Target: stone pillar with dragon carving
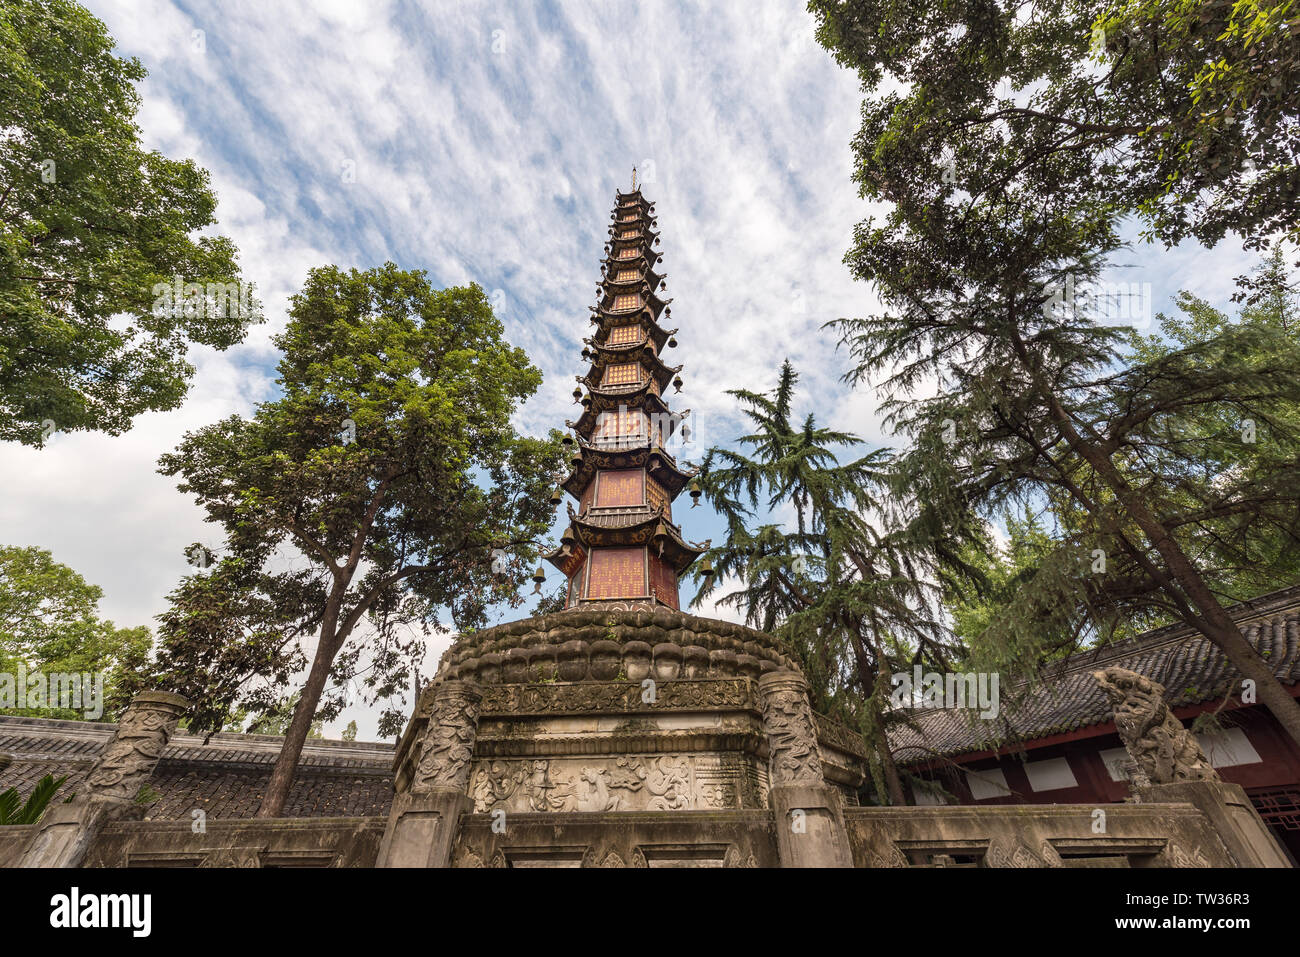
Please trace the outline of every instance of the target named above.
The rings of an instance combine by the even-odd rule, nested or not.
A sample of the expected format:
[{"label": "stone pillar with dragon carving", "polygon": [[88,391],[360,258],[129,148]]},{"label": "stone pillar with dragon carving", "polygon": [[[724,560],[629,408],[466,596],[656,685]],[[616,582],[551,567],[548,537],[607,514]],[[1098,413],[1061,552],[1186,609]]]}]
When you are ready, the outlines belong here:
[{"label": "stone pillar with dragon carving", "polygon": [[1115,726],[1136,770],[1130,786],[1139,803],[1192,803],[1206,816],[1240,867],[1291,867],[1290,863],[1240,785],[1224,782],[1206,757],[1195,735],[1185,728],[1166,702],[1163,685],[1128,669],[1114,666],[1092,673],[1111,702]]},{"label": "stone pillar with dragon carving", "polygon": [[42,819],[25,848],[19,863],[19,867],[76,867],[82,862],[90,845],[104,824],[121,816],[132,807],[142,787],[149,781],[179,721],[189,706],[189,701],[182,696],[165,692],[146,692],[135,697],[122,716],[117,729],[71,802],[53,806]]},{"label": "stone pillar with dragon carving", "polygon": [[806,678],[793,671],[775,671],[762,676],[758,683],[763,719],[769,750],[769,799],[775,818],[779,856],[783,867],[852,867],[853,863],[839,792],[824,779]]},{"label": "stone pillar with dragon carving", "polygon": [[474,682],[448,679],[434,690],[431,708],[414,774],[407,789],[395,796],[377,862],[379,867],[448,867],[456,840],[461,814],[474,810],[468,791],[482,697],[482,688]]}]

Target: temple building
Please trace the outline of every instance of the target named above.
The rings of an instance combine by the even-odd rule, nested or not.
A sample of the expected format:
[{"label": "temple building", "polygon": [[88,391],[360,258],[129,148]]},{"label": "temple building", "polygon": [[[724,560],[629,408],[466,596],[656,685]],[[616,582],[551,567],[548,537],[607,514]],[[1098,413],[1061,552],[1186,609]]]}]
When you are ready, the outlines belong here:
[{"label": "temple building", "polygon": [[[912,786],[912,801],[922,805],[1117,804],[1130,798],[1135,773],[1109,703],[1094,675],[1102,668],[1120,666],[1160,683],[1173,716],[1190,726],[1200,715],[1213,714],[1215,727],[1195,735],[1208,762],[1224,781],[1238,785],[1295,863],[1300,861],[1300,749],[1266,708],[1256,702],[1240,700],[1240,676],[1218,648],[1186,625],[1171,625],[1116,643],[1080,652],[1048,667],[1037,688],[1005,688],[1001,712],[996,721],[984,721],[966,710],[918,710],[909,713],[910,723],[890,735],[896,759],[918,778],[936,787]],[[1230,607],[1231,615],[1289,693],[1300,697],[1300,587],[1291,587]]]}]

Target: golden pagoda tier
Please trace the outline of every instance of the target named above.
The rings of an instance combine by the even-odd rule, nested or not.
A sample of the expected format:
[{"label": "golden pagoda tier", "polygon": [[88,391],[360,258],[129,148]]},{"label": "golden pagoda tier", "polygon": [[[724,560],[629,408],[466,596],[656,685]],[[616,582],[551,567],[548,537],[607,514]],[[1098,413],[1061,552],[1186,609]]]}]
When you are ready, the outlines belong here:
[{"label": "golden pagoda tier", "polygon": [[709,546],[688,542],[673,519],[673,501],[690,483],[694,473],[681,468],[666,447],[689,411],[674,413],[664,396],[670,386],[680,391],[682,366],[665,363],[662,350],[676,346],[676,329],[665,329],[659,319],[671,315],[670,300],[661,295],[666,278],[653,268],[663,259],[655,249],[660,241],[652,205],[635,186],[631,192],[617,192],[595,305],[589,308],[596,331],[584,341],[582,356],[590,368],[578,377],[573,399],[583,407],[578,420],[565,423],[575,434],[566,438],[571,470],[559,486],[577,501],[577,510],[568,505],[569,522],[561,536],[561,547],[545,557],[568,578],[565,608],[614,603],[623,606],[680,609],[678,580]]}]

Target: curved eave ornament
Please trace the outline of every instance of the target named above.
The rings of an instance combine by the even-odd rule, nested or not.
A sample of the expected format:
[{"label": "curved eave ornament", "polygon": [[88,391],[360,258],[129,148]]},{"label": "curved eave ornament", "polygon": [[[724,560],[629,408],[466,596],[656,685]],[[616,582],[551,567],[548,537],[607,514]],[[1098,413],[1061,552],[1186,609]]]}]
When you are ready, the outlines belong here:
[{"label": "curved eave ornament", "polygon": [[[593,547],[629,547],[648,546],[651,553],[668,562],[678,576],[688,569],[710,546],[710,542],[690,543],[683,538],[679,530],[664,518],[661,508],[646,510],[629,523],[613,526],[592,523],[583,515],[572,517],[569,527],[578,545],[589,554]],[[558,569],[563,570],[571,556],[562,546],[543,557]]]},{"label": "curved eave ornament", "polygon": [[695,473],[684,471],[678,467],[673,456],[662,449],[645,446],[618,448],[600,448],[581,441],[580,445],[582,452],[582,463],[561,483],[561,487],[577,500],[599,470],[613,470],[645,468],[650,476],[672,497],[676,497]]},{"label": "curved eave ornament", "polygon": [[583,414],[577,422],[570,424],[572,428],[584,437],[589,437],[596,424],[597,417],[601,412],[618,411],[620,407],[626,407],[630,410],[639,409],[658,414],[672,415],[662,397],[650,388],[651,384],[648,380],[634,390],[619,392],[609,392],[601,390],[591,390],[588,395],[590,402],[584,405]]}]

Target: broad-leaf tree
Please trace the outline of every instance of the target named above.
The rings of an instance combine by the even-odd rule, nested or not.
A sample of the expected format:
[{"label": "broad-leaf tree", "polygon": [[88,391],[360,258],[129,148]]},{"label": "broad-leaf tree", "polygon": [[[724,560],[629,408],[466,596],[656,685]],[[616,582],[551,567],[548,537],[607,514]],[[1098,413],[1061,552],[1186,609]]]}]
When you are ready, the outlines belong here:
[{"label": "broad-leaf tree", "polygon": [[143,148],[135,118],[141,100],[135,86],[146,74],[138,60],[116,57],[106,27],[76,3],[65,0],[9,0],[0,7],[0,438],[39,446],[53,431],[96,430],[119,435],[142,412],[179,407],[194,369],[185,357],[191,342],[224,349],[242,340],[248,325],[262,318],[249,286],[242,283],[234,245],[225,237],[197,234],[214,224],[216,203],[207,172],[188,160],[175,160]]},{"label": "broad-leaf tree", "polygon": [[[102,678],[105,698],[114,698],[118,685],[146,664],[152,640],[148,627],[119,628],[98,614],[103,589],[89,583],[73,569],[55,561],[48,550],[30,547],[0,547],[0,674],[15,676],[20,665],[30,674],[98,675]],[[45,707],[28,708],[21,702],[13,714],[81,720],[86,717],[85,709],[58,708],[55,702],[47,702]]]},{"label": "broad-leaf tree", "polygon": [[1300,237],[1300,10],[1293,0],[1050,0],[935,3],[929,0],[811,0],[820,39],[841,64],[859,72],[866,95],[856,147],[863,190],[899,203],[907,220],[921,217],[930,199],[961,193],[976,200],[1019,189],[1093,197],[1119,212],[1140,215],[1147,234],[1170,245],[1188,237],[1212,246],[1229,231],[1260,247],[1281,230]]},{"label": "broad-leaf tree", "polygon": [[[260,405],[252,419],[233,417],[186,436],[178,449],[160,460],[163,474],[178,476],[226,536],[216,564],[182,582],[160,627],[161,655],[155,681],[201,702],[190,726],[221,727],[238,703],[272,717],[283,709],[283,690],[307,667],[259,815],[276,817],[283,808],[302,747],[315,721],[338,714],[351,681],[361,684],[373,700],[386,700],[410,689],[429,631],[481,626],[493,603],[521,601],[518,594],[553,518],[548,492],[561,463],[557,433],[542,441],[517,435],[510,415],[540,385],[540,372],[503,339],[501,326],[479,286],[434,290],[423,273],[387,265],[366,271],[316,268],[292,301],[289,326],[275,341],[284,354],[279,366],[280,397]],[[380,731],[394,734],[405,714],[390,709]]]}]

